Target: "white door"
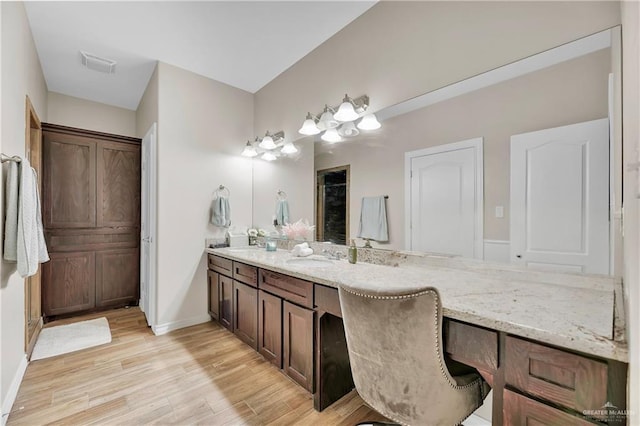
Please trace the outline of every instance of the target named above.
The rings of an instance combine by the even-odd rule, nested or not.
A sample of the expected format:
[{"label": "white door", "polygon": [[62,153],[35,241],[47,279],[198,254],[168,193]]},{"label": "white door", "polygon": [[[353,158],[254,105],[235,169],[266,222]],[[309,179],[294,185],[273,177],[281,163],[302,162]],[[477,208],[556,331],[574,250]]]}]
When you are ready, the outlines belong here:
[{"label": "white door", "polygon": [[482,138],[472,140],[449,144],[412,152],[406,154],[409,172],[408,222],[409,228],[407,234],[408,250],[441,253],[473,258],[482,258],[483,211]]},{"label": "white door", "polygon": [[511,228],[511,261],[540,269],[609,274],[609,139],[608,118],[593,121],[517,135],[511,137]]},{"label": "white door", "polygon": [[156,240],[155,235],[156,223],[156,125],[154,122],[142,141],[141,157],[142,167],[141,198],[141,262],[140,269],[141,295],[140,306],[146,317],[148,325],[155,326],[156,284]]}]

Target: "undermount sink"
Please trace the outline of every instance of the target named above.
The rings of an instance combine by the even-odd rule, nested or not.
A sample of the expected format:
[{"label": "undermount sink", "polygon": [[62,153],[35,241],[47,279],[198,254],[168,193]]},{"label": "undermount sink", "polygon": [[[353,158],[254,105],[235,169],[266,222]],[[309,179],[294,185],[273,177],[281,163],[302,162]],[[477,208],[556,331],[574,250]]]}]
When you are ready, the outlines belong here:
[{"label": "undermount sink", "polygon": [[325,258],[319,257],[298,257],[296,258],[292,258],[285,261],[285,263],[292,266],[307,267],[325,267],[333,265],[334,263],[333,261]]}]

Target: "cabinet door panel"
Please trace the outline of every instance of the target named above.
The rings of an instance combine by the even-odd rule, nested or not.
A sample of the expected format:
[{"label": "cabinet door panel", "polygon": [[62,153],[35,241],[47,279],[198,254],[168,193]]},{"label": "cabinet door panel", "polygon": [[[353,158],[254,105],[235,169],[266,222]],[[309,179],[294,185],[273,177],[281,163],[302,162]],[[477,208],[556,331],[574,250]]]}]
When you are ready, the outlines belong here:
[{"label": "cabinet door panel", "polygon": [[96,277],[95,281],[96,289],[96,306],[100,307],[121,305],[138,300],[139,284],[139,248],[131,248],[129,249],[123,249],[102,251],[96,252]]},{"label": "cabinet door panel", "polygon": [[45,228],[84,228],[96,226],[96,143],[90,139],[76,136],[58,134],[51,132],[44,132],[43,167],[44,175],[43,220]]},{"label": "cabinet door panel", "polygon": [[95,257],[93,252],[70,252],[66,253],[50,253],[51,260],[43,264],[43,310],[45,315],[49,316],[90,309],[95,306],[95,287],[94,283],[95,271]]},{"label": "cabinet door panel", "polygon": [[279,368],[282,368],[282,299],[260,290],[259,295],[258,320],[258,351],[269,361]]},{"label": "cabinet door panel", "polygon": [[102,142],[97,147],[97,227],[103,227],[107,226],[136,227],[140,222],[140,146],[124,143]]},{"label": "cabinet door panel", "polygon": [[504,391],[504,406],[503,410],[504,416],[504,424],[508,425],[517,426],[586,426],[593,425],[593,423],[571,415],[550,406],[548,406],[506,389]]},{"label": "cabinet door panel", "polygon": [[213,271],[209,270],[207,271],[208,279],[208,311],[212,319],[219,320],[220,304],[219,274]]},{"label": "cabinet door panel", "polygon": [[258,302],[257,290],[247,285],[241,283],[237,281],[233,281],[233,306],[234,332],[239,339],[243,341],[256,350],[257,350],[257,338],[258,320],[257,316]]},{"label": "cabinet door panel", "polygon": [[313,320],[314,312],[285,301],[284,304],[284,370],[290,377],[309,391],[313,391]]},{"label": "cabinet door panel", "polygon": [[231,331],[233,331],[233,280],[225,276],[221,275],[219,276],[220,296],[220,305],[219,320],[222,325]]}]

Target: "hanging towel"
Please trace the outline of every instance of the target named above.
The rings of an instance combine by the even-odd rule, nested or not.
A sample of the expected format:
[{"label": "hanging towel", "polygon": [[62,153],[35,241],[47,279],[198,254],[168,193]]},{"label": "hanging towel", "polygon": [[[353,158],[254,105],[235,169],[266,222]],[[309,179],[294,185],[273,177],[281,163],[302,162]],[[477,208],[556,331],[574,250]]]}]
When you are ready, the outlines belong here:
[{"label": "hanging towel", "polygon": [[358,233],[359,238],[371,239],[380,242],[384,242],[388,241],[388,227],[385,200],[384,196],[379,196],[377,197],[363,197],[362,199],[360,221]]},{"label": "hanging towel", "polygon": [[289,205],[287,199],[283,200],[278,200],[276,207],[276,217],[277,225],[283,226],[289,222]]},{"label": "hanging towel", "polygon": [[6,208],[4,244],[4,259],[13,262],[17,262],[17,245],[18,223],[19,181],[19,163],[11,160],[8,164],[9,168],[7,174],[6,187],[5,191],[6,197],[5,202]]},{"label": "hanging towel", "polygon": [[[17,271],[23,277],[33,276],[37,271],[39,263],[50,261],[46,246],[43,229],[40,203],[37,184],[37,174],[26,159],[22,159],[20,166],[20,172],[17,209],[17,225],[15,229]],[[12,255],[13,247],[5,247],[5,253]],[[5,234],[5,239],[11,242],[14,237],[12,233],[8,238]],[[7,232],[11,231],[7,227]]]},{"label": "hanging towel", "polygon": [[229,227],[231,223],[230,214],[230,204],[228,198],[219,194],[218,196],[213,202],[212,208],[211,223],[216,226],[223,227]]}]

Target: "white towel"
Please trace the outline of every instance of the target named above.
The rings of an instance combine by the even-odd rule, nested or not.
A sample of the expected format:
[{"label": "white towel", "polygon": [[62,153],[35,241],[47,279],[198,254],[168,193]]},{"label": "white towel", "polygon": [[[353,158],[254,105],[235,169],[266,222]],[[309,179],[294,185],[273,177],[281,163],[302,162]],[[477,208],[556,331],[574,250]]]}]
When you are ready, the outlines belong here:
[{"label": "white towel", "polygon": [[374,240],[380,242],[384,242],[388,241],[388,230],[386,210],[385,199],[383,195],[378,197],[363,197],[362,199],[360,221],[358,233],[357,237]]},{"label": "white towel", "polygon": [[41,214],[41,209],[37,185],[37,176],[35,171],[30,165],[27,159],[23,159],[20,164],[20,176],[18,200],[18,215],[16,239],[17,265],[17,270],[22,277],[32,276],[37,272],[39,263],[49,261],[49,257],[46,246],[43,229]]},{"label": "white towel", "polygon": [[225,227],[229,227],[231,223],[230,204],[228,198],[220,195],[213,201],[212,210],[211,223],[216,226]]},{"label": "white towel", "polygon": [[291,251],[292,256],[299,257],[305,257],[309,256],[313,253],[313,249],[310,248],[307,242],[306,242],[295,245]]},{"label": "white towel", "polygon": [[278,200],[276,207],[276,219],[277,225],[282,226],[289,223],[289,205],[287,200]]},{"label": "white towel", "polygon": [[17,262],[17,245],[18,223],[19,182],[19,168],[18,163],[14,161],[8,163],[9,169],[7,175],[5,194],[6,194],[5,203],[6,208],[4,244],[4,259],[11,262]]}]

